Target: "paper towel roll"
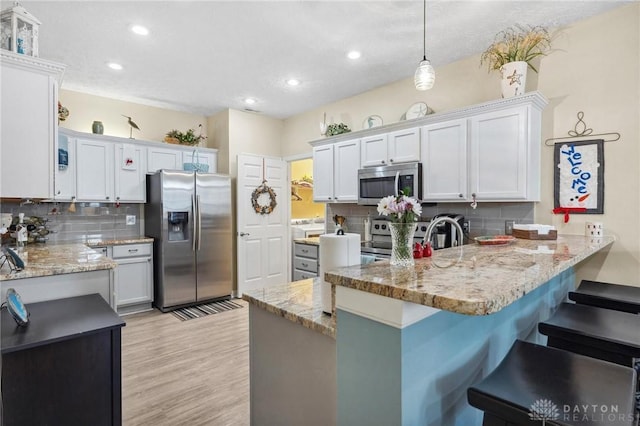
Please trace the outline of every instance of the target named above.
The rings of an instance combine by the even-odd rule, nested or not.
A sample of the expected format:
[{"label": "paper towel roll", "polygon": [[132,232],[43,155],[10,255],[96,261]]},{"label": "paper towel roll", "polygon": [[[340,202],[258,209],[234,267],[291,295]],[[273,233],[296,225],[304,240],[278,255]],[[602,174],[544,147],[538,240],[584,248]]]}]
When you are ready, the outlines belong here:
[{"label": "paper towel roll", "polygon": [[322,280],[321,289],[322,310],[326,313],[331,314],[332,310],[331,284],[324,281],[324,274],[337,268],[356,265],[360,265],[360,234],[352,233],[345,233],[344,235],[330,234],[319,235],[319,273]]}]

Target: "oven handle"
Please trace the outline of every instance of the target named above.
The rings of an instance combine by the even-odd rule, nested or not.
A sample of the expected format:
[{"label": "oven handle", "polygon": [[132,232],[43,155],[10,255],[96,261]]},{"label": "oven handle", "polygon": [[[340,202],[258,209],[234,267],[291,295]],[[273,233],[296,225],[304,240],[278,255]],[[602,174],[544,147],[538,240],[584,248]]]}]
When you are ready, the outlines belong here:
[{"label": "oven handle", "polygon": [[398,171],[396,172],[395,181],[395,188],[396,192],[395,195],[398,196],[399,194],[400,188],[398,188],[399,184],[399,178],[400,172]]}]

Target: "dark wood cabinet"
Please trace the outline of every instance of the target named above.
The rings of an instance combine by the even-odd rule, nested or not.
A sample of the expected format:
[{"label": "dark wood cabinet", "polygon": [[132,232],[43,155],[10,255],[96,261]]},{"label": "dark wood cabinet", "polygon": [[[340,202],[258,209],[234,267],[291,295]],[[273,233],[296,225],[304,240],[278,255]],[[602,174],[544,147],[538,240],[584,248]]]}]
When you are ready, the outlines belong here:
[{"label": "dark wood cabinet", "polygon": [[1,311],[2,390],[3,422],[4,426],[39,425],[111,425],[121,425],[121,328],[126,324],[98,294],[89,295],[29,304],[30,319],[27,327],[18,327],[5,308]]}]

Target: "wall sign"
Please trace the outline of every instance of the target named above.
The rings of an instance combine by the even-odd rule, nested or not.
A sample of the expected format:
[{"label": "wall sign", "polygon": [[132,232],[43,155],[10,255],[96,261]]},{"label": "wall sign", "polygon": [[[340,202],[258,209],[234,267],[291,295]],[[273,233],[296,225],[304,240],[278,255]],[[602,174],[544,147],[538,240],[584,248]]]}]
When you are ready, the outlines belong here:
[{"label": "wall sign", "polygon": [[554,210],[581,214],[602,214],[604,202],[604,152],[603,148],[604,140],[590,140],[562,143],[557,143],[554,148]]}]

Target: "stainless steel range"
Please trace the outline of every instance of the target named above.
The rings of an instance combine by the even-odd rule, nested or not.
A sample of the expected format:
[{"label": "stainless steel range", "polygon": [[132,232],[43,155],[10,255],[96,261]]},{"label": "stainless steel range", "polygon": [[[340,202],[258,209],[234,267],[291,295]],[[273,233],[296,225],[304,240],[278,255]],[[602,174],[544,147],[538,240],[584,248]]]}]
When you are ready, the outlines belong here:
[{"label": "stainless steel range", "polygon": [[[372,242],[363,242],[361,246],[361,253],[372,255],[378,258],[387,259],[391,257],[391,239],[390,230],[388,225],[389,221],[385,220],[372,220]],[[426,222],[416,222],[416,230],[414,236],[414,243],[417,242],[421,243],[430,222]]]}]

